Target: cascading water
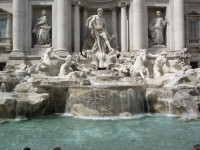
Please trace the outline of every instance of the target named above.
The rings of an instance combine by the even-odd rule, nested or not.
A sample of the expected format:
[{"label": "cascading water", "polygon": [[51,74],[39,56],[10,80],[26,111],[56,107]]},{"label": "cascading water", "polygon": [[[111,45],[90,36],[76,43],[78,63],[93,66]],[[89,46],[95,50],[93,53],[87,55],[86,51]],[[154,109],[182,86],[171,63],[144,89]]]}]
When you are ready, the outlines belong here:
[{"label": "cascading water", "polygon": [[20,119],[21,118],[20,115],[21,111],[20,113],[21,109],[21,103],[17,103],[15,111],[16,111],[16,115],[15,119]]},{"label": "cascading water", "polygon": [[66,110],[65,108],[66,113],[74,113],[79,114],[79,112],[73,112],[76,111],[84,111],[80,115],[86,115],[93,116],[94,114],[98,116],[117,116],[121,113],[128,112],[134,114],[144,113],[144,107],[145,93],[144,95],[145,88],[142,86],[112,86],[106,85],[102,86],[102,85],[97,86],[99,85],[91,86],[93,85],[89,86],[73,86],[69,87],[68,97],[66,101]]},{"label": "cascading water", "polygon": [[173,115],[173,112],[171,102],[172,102],[171,99],[167,99],[169,111],[168,113],[169,115]]},{"label": "cascading water", "polygon": [[66,100],[65,109],[65,113],[69,113],[68,106],[68,91],[66,94]]},{"label": "cascading water", "polygon": [[6,90],[5,83],[1,83],[0,90],[0,92],[6,92]]},{"label": "cascading water", "polygon": [[150,114],[150,110],[149,101],[147,97],[146,97],[147,109],[148,114]]}]

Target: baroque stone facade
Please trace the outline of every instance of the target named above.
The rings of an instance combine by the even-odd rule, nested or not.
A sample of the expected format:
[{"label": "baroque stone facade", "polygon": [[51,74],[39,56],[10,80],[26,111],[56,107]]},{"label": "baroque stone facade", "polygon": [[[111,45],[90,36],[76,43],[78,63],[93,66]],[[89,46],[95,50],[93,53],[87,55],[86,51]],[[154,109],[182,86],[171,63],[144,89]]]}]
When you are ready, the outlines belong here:
[{"label": "baroque stone facade", "polygon": [[[0,69],[3,69],[3,65],[21,64],[22,62],[28,65],[32,65],[38,63],[46,48],[53,46],[56,55],[61,56],[66,56],[70,53],[77,53],[81,52],[91,45],[91,31],[86,25],[87,19],[93,15],[96,15],[98,7],[103,9],[107,32],[112,39],[111,46],[121,52],[127,55],[130,53],[138,51],[141,49],[146,49],[153,54],[160,54],[165,51],[169,60],[172,61],[176,52],[180,52],[184,48],[188,48],[188,50],[191,55],[191,65],[194,67],[200,67],[200,54],[199,50],[200,46],[200,30],[199,26],[200,8],[200,2],[197,0],[108,0],[104,1],[100,0],[0,0],[0,58]],[[150,44],[153,38],[154,44]]]}]

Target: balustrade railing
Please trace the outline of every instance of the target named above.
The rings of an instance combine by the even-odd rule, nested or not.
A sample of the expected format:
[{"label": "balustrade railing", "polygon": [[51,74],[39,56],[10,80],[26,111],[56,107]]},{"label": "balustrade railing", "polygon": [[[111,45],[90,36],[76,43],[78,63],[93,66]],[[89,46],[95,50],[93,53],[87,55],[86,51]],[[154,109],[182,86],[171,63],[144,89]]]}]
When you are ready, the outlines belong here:
[{"label": "balustrade railing", "polygon": [[11,38],[0,38],[0,44],[6,44],[11,45]]}]

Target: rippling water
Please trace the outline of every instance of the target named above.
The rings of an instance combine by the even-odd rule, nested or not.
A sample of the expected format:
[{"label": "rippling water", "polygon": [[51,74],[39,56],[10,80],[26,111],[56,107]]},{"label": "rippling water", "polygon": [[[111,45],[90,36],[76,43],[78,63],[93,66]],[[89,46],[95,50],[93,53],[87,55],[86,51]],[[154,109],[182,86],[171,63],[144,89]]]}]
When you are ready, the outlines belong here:
[{"label": "rippling water", "polygon": [[20,150],[27,146],[31,148],[31,150],[51,150],[58,145],[63,150],[188,150],[192,149],[194,144],[200,144],[200,121],[185,122],[179,121],[177,117],[157,116],[141,116],[131,119],[107,118],[103,120],[98,119],[94,120],[92,118],[86,119],[72,118],[74,117],[59,115],[61,116],[54,115],[18,121],[13,121],[2,123],[0,123],[0,150]]}]

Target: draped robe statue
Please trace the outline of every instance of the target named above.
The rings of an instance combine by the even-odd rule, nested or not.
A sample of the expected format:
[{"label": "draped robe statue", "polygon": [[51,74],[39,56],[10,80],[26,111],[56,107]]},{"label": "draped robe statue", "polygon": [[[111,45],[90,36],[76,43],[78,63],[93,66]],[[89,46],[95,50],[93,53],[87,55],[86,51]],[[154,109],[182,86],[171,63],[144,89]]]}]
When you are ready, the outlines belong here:
[{"label": "draped robe statue", "polygon": [[157,17],[152,19],[152,20],[149,25],[150,35],[152,44],[155,45],[163,45],[164,43],[164,29],[167,24],[167,20],[164,20],[161,16],[160,18],[161,12],[159,11],[156,12],[157,16]]},{"label": "draped robe statue", "polygon": [[42,10],[42,15],[38,20],[37,24],[36,24],[34,29],[33,30],[33,34],[37,35],[36,36],[37,41],[37,45],[42,45],[51,44],[50,35],[50,33],[51,27],[46,15],[46,10]]}]

